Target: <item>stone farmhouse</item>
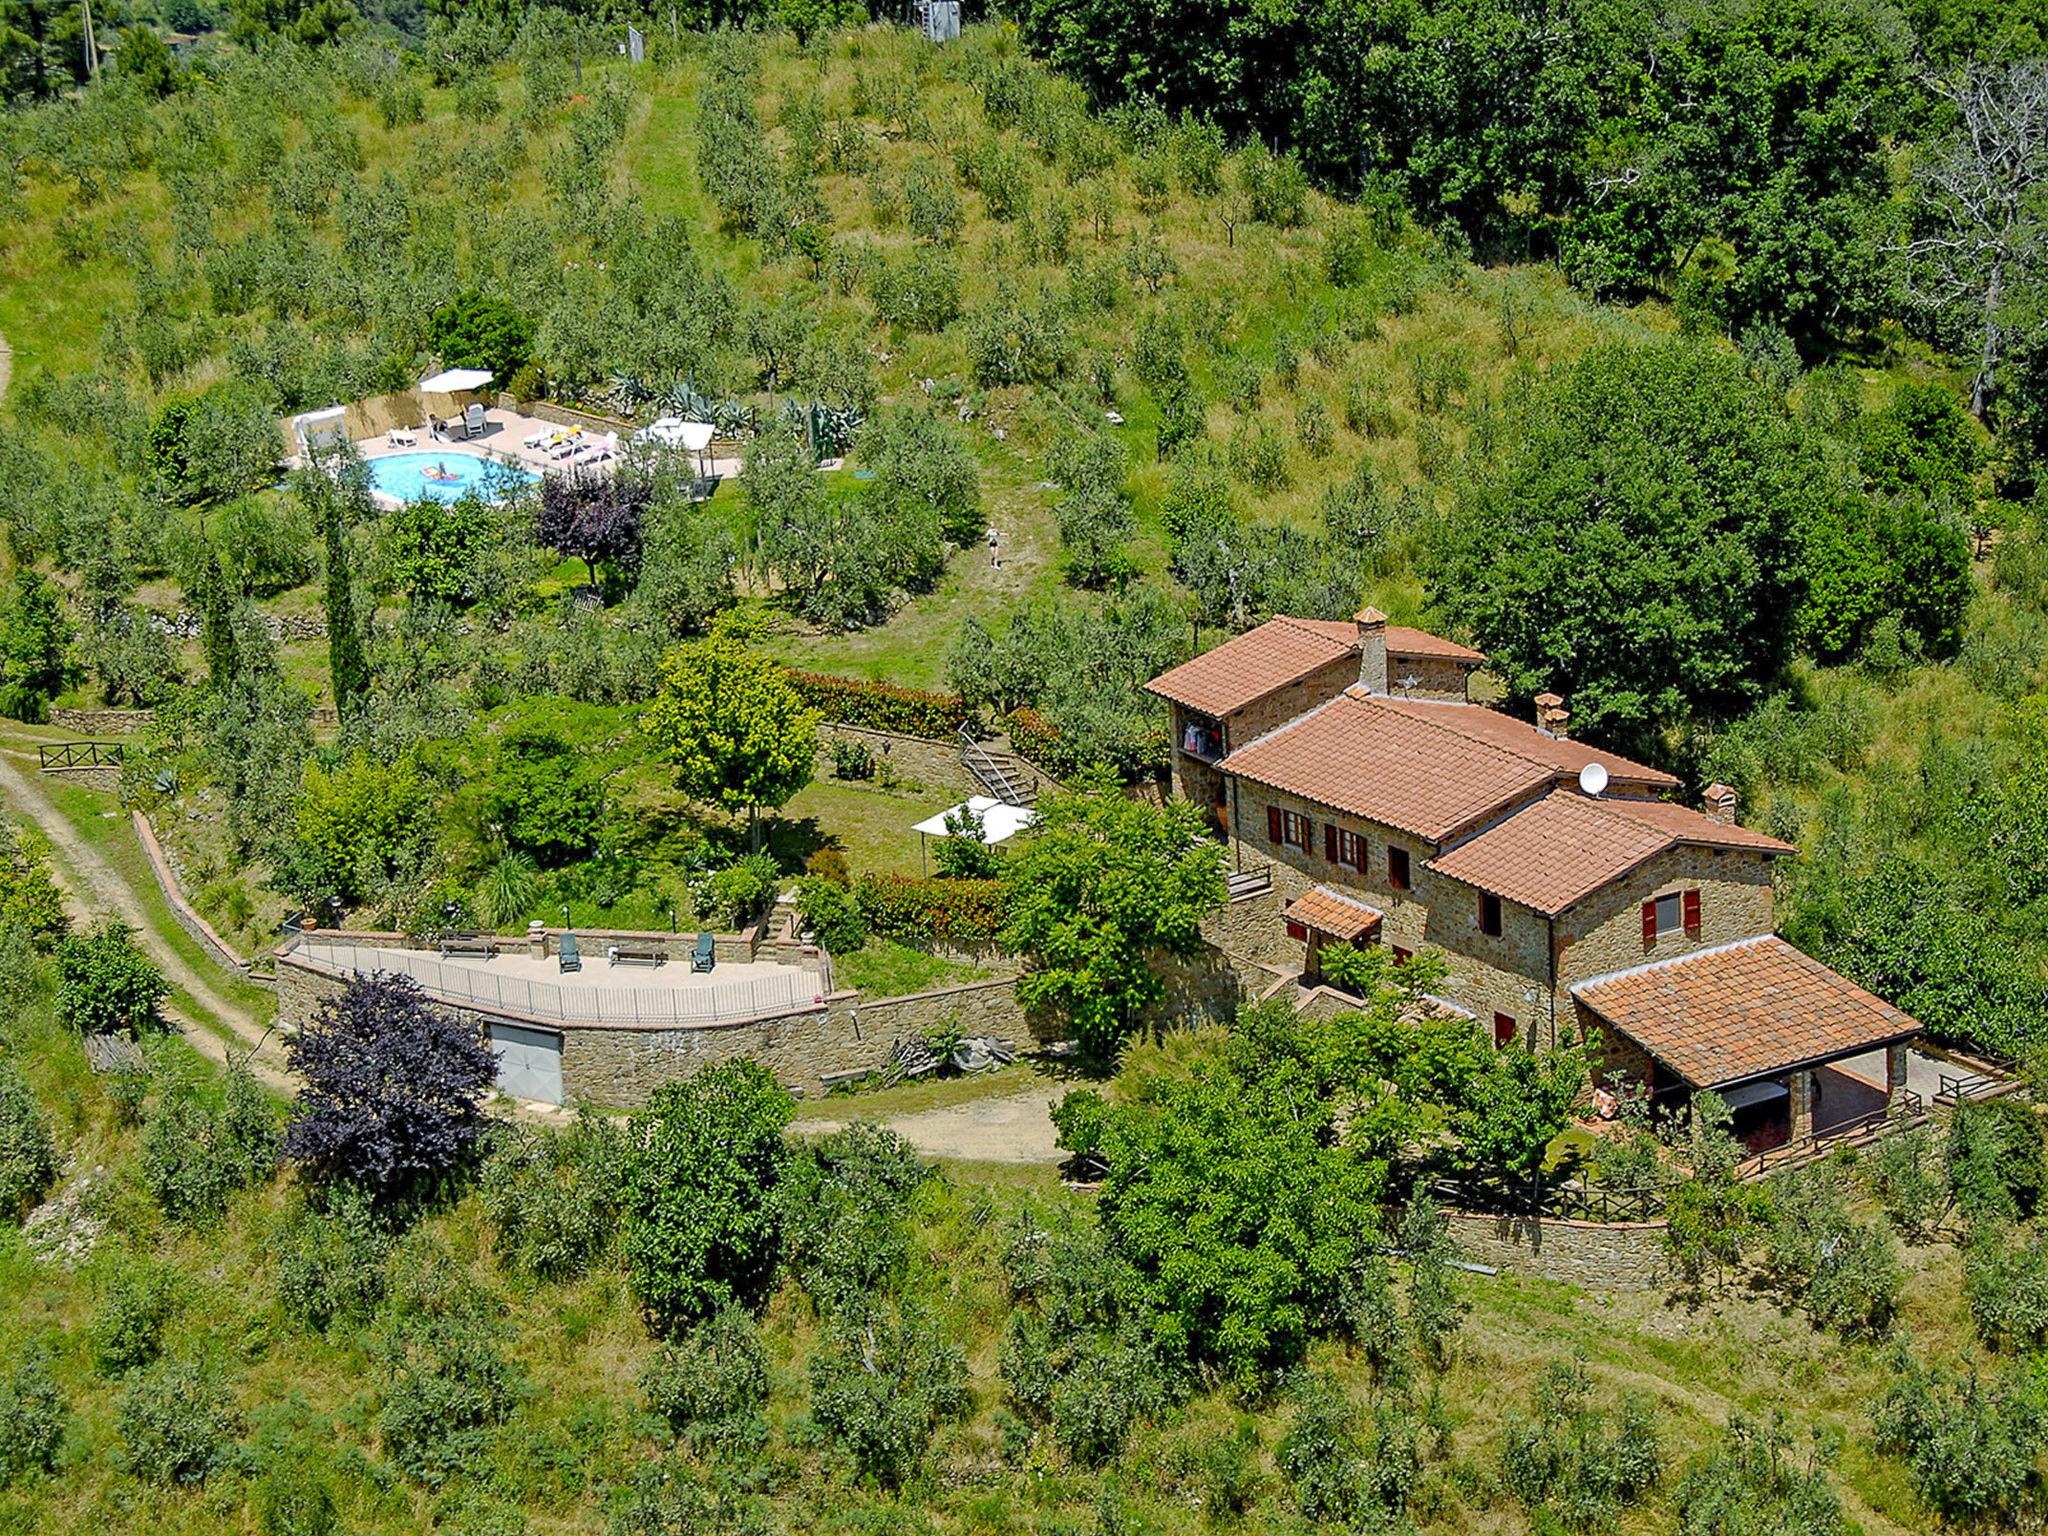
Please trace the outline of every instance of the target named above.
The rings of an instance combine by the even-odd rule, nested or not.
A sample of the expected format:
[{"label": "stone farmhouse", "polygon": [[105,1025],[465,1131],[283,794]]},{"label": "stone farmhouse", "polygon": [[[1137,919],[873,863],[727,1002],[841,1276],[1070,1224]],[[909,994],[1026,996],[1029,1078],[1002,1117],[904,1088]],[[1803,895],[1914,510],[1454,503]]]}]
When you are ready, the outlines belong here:
[{"label": "stone farmhouse", "polygon": [[1172,791],[1203,807],[1232,852],[1233,892],[1273,891],[1263,933],[1233,922],[1236,939],[1315,980],[1324,944],[1387,944],[1398,959],[1432,946],[1450,966],[1437,1002],[1472,1019],[1497,1045],[1517,1040],[1540,1050],[1598,1031],[1603,1080],[1626,1080],[1666,1099],[1714,1088],[1737,1110],[1736,1132],[1757,1151],[1805,1136],[1851,1112],[1880,1110],[1903,1089],[1915,1020],[1775,936],[1772,866],[1793,848],[1739,824],[1732,790],[1711,785],[1703,812],[1673,802],[1674,776],[1572,739],[1563,699],[1541,694],[1528,722],[1470,700],[1468,683],[1483,654],[1364,610],[1350,623],[1276,617],[1148,683],[1172,708]]}]

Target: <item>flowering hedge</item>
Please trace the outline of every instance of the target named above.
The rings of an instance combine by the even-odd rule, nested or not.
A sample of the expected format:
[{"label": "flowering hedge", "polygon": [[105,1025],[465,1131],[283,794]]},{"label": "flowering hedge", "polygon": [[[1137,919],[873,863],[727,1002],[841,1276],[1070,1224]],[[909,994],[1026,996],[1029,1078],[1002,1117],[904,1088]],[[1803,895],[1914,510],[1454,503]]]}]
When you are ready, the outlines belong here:
[{"label": "flowering hedge", "polygon": [[882,874],[863,875],[856,884],[856,905],[874,933],[907,942],[977,942],[992,939],[1007,922],[1007,904],[1002,883],[996,880],[928,879]]},{"label": "flowering hedge", "polygon": [[951,740],[962,725],[972,726],[977,722],[974,710],[957,694],[905,688],[881,682],[790,670],[787,678],[808,707],[821,711],[827,720],[939,740]]}]

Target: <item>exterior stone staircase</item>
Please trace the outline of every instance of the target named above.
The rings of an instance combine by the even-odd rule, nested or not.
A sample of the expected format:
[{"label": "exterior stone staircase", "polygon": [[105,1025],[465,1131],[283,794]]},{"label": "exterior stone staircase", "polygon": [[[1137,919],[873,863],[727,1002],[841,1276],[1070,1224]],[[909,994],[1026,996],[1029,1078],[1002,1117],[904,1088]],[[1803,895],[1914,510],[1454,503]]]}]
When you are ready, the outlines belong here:
[{"label": "exterior stone staircase", "polygon": [[1038,792],[1037,777],[1015,759],[995,756],[963,728],[958,733],[962,765],[984,794],[1010,805],[1029,806],[1035,804]]}]

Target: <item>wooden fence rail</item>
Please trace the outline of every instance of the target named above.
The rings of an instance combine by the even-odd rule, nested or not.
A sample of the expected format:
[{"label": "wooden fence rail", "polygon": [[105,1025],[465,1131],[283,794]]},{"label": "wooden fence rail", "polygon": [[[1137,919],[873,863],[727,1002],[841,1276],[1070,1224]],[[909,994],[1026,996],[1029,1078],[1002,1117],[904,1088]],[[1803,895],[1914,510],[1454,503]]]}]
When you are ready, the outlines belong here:
[{"label": "wooden fence rail", "polygon": [[124,760],[124,747],[118,743],[102,743],[89,741],[38,744],[40,772],[49,772],[94,768],[120,768]]}]

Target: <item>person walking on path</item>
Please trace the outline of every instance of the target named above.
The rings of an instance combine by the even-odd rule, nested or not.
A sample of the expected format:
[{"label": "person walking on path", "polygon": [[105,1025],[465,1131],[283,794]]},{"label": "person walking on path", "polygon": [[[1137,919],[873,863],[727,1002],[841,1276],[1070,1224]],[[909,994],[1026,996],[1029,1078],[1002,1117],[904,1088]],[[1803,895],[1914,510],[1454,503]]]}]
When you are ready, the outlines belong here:
[{"label": "person walking on path", "polygon": [[989,549],[991,568],[1000,568],[999,545],[999,535],[996,527],[992,524],[988,529],[986,535],[987,545]]}]

